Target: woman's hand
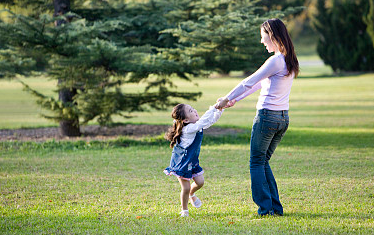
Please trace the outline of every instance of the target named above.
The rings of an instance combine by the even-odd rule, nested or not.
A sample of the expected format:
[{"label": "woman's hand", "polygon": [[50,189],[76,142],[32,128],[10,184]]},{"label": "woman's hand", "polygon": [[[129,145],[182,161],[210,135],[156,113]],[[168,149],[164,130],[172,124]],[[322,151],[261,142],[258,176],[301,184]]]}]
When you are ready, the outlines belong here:
[{"label": "woman's hand", "polygon": [[229,101],[225,107],[223,108],[229,108],[235,105],[236,101],[235,98],[234,100]]},{"label": "woman's hand", "polygon": [[216,109],[220,109],[220,110],[226,107],[229,101],[227,98],[226,98],[220,97],[222,98],[218,98],[217,101],[216,105],[215,106]]}]

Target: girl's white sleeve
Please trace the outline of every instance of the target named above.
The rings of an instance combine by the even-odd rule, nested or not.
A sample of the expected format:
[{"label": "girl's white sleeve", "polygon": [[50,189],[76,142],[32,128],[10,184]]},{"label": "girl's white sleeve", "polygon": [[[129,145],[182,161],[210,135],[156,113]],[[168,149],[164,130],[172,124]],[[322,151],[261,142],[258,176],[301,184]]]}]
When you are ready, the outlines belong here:
[{"label": "girl's white sleeve", "polygon": [[220,111],[220,110],[214,108],[213,120],[210,122],[208,122],[210,123],[202,128],[205,129],[206,129],[213,125],[214,123],[218,121],[222,114],[224,110]]},{"label": "girl's white sleeve", "polygon": [[210,106],[209,110],[207,110],[201,118],[195,123],[188,124],[185,128],[184,132],[187,133],[195,133],[201,130],[202,129],[206,129],[208,128],[216,122],[220,117],[222,113],[222,111],[217,110],[214,106]]},{"label": "girl's white sleeve", "polygon": [[247,91],[252,89],[255,85],[259,83],[264,79],[270,77],[270,76],[275,74],[281,69],[280,66],[281,63],[277,63],[278,61],[278,57],[272,56],[257,70],[257,71],[248,77],[243,80],[233,89],[226,95],[226,99],[227,97],[229,101],[237,98]]}]

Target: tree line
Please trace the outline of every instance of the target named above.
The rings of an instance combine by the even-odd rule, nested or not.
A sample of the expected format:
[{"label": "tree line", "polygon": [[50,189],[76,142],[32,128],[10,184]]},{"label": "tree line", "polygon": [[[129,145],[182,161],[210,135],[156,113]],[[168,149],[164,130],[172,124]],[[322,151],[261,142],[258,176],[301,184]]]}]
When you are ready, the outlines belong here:
[{"label": "tree line", "polygon": [[[16,74],[28,75],[43,74],[58,81],[56,90],[59,98],[49,97],[24,84],[25,89],[37,97],[38,104],[50,111],[45,117],[59,122],[62,134],[70,136],[80,135],[79,126],[95,119],[102,125],[110,123],[114,114],[126,117],[133,112],[148,109],[162,109],[175,104],[177,97],[193,101],[201,94],[197,92],[185,92],[176,90],[172,79],[176,77],[188,80],[195,76],[214,71],[225,73],[235,70],[254,70],[265,58],[264,50],[258,47],[259,35],[259,25],[268,17],[281,17],[294,11],[290,9],[286,11],[264,11],[257,2],[244,0],[232,1],[194,1],[180,0],[176,1],[154,0],[140,2],[92,1],[88,4],[84,1],[55,0],[51,2],[43,1],[23,1],[6,1],[8,5],[27,6],[31,10],[30,14],[18,14],[8,11],[11,19],[0,23],[1,59],[1,72],[3,77],[10,77]],[[127,91],[126,84],[146,83],[145,89],[139,92]]]},{"label": "tree line", "polygon": [[[308,1],[300,0],[268,1],[240,0],[157,0],[134,1],[32,0],[1,0],[8,17],[0,19],[0,78],[13,77],[18,74],[25,76],[45,75],[57,81],[56,91],[58,98],[47,96],[24,83],[25,90],[36,96],[38,104],[50,112],[42,115],[46,118],[59,122],[61,133],[68,136],[80,135],[80,126],[95,119],[101,126],[111,123],[113,115],[119,115],[125,118],[130,117],[132,112],[153,109],[164,109],[175,104],[176,99],[196,100],[202,93],[180,91],[175,86],[173,80],[177,77],[188,80],[213,72],[226,73],[233,71],[254,72],[268,56],[260,45],[259,25],[267,19],[276,17],[287,19],[301,12]],[[359,0],[355,1],[318,0],[318,12],[313,21],[316,31],[320,36],[318,51],[322,59],[336,70],[372,70],[373,45],[369,49],[366,43],[373,33],[373,1]],[[144,84],[146,88],[137,92],[127,89],[129,84]],[[343,67],[336,65],[336,59],[342,60],[343,55],[358,63],[343,63]],[[348,40],[346,35],[354,30],[355,38],[354,42]],[[340,17],[346,17],[346,23],[341,25],[334,22]],[[27,9],[21,14],[11,10],[16,8]],[[348,25],[352,27],[347,31],[339,30]],[[332,8],[325,5],[328,2],[334,4]],[[329,49],[338,45],[340,49]],[[348,41],[351,46],[344,46]],[[344,49],[344,53],[336,53]]]}]

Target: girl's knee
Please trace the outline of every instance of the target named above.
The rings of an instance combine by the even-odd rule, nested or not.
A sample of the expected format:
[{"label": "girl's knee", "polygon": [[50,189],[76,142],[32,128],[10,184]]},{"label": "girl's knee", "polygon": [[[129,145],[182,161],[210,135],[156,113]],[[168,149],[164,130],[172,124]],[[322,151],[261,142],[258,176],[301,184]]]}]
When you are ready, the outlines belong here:
[{"label": "girl's knee", "polygon": [[204,185],[204,178],[201,174],[200,176],[198,176],[193,179],[195,184],[200,188]]},{"label": "girl's knee", "polygon": [[195,183],[199,188],[203,187],[204,183],[204,180],[198,180],[200,181],[195,181]]},{"label": "girl's knee", "polygon": [[182,187],[181,192],[184,194],[189,194],[190,190],[190,187]]}]

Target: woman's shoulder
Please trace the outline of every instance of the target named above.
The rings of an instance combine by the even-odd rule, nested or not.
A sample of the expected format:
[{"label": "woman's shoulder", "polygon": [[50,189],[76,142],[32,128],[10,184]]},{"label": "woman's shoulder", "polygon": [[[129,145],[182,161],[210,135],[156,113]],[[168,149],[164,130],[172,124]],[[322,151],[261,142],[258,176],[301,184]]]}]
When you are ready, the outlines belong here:
[{"label": "woman's shoulder", "polygon": [[280,53],[277,53],[275,54],[271,56],[270,56],[266,62],[269,66],[273,67],[276,66],[280,68],[283,68],[286,62],[285,61],[284,55]]},{"label": "woman's shoulder", "polygon": [[273,54],[275,55],[270,56],[268,60],[279,61],[285,61],[285,58],[283,54],[279,52],[277,53]]}]

